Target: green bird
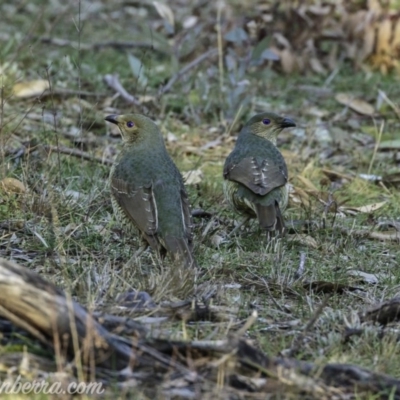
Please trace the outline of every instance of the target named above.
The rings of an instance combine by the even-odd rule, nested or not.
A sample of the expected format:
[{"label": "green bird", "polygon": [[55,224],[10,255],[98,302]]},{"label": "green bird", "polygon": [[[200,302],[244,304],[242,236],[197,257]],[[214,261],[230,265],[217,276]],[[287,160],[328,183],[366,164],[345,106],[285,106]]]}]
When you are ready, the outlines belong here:
[{"label": "green bird", "polygon": [[235,147],[226,159],[223,172],[225,198],[232,208],[242,214],[246,215],[247,219],[257,217],[260,227],[267,232],[267,236],[271,236],[275,230],[282,236],[285,226],[282,214],[287,207],[288,199],[288,189],[286,185],[288,180],[288,172],[284,158],[276,146],[277,135],[285,128],[297,126],[291,119],[281,117],[275,113],[265,112],[254,116],[246,123],[240,132]]},{"label": "green bird", "polygon": [[108,115],[105,120],[118,125],[123,141],[123,148],[111,169],[110,177],[111,196],[114,213],[119,221],[130,231],[138,229],[140,233],[146,249],[150,245],[163,259],[168,252],[173,260],[182,262],[185,267],[197,267],[192,252],[192,218],[189,203],[182,176],[167,151],[164,142],[162,135],[156,124],[146,116],[138,114],[129,114],[125,115]]}]

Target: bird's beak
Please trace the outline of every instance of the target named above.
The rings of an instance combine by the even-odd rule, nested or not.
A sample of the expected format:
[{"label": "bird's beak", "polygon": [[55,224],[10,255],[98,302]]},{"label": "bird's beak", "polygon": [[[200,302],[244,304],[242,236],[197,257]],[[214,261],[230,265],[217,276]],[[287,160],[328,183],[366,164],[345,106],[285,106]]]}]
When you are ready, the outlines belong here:
[{"label": "bird's beak", "polygon": [[284,118],[281,123],[282,124],[280,124],[282,128],[295,127],[296,125],[293,120],[292,120],[288,118]]},{"label": "bird's beak", "polygon": [[106,121],[116,124],[118,124],[118,115],[114,114],[113,115],[109,115],[106,117],[105,118]]}]

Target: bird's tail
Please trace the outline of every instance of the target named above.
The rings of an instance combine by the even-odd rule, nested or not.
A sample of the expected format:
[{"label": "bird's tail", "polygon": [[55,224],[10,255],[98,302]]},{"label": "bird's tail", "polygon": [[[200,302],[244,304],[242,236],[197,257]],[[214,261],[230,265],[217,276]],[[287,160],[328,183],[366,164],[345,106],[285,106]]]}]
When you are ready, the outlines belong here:
[{"label": "bird's tail", "polygon": [[193,256],[191,248],[186,239],[177,237],[169,237],[165,239],[165,247],[167,248],[167,252],[171,254],[174,261],[181,262],[185,267],[190,268],[197,268],[197,264]]},{"label": "bird's tail", "polygon": [[258,220],[261,228],[269,232],[278,231],[279,235],[283,236],[285,228],[284,220],[282,214],[280,210],[279,204],[276,200],[273,204],[267,206],[259,204],[255,204],[255,208]]}]

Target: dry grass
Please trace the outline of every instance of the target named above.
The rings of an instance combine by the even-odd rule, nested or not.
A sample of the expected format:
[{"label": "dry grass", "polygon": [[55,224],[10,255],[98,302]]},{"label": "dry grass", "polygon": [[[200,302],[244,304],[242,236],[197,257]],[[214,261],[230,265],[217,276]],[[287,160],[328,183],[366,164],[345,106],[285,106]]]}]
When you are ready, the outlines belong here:
[{"label": "dry grass", "polygon": [[[140,320],[152,337],[189,341],[218,341],[237,333],[271,358],[284,355],[322,367],[328,363],[349,363],[400,379],[397,313],[382,326],[362,317],[367,309],[399,295],[399,235],[400,197],[398,189],[399,159],[398,131],[400,124],[395,106],[399,93],[397,76],[386,76],[355,69],[340,60],[337,75],[282,75],[271,60],[252,65],[245,62],[249,52],[225,39],[225,35],[239,25],[243,8],[235,2],[218,10],[212,3],[200,6],[171,1],[177,31],[172,32],[167,13],[163,20],[151,4],[98,1],[63,5],[59,2],[38,1],[20,5],[0,4],[0,12],[10,20],[0,28],[1,51],[0,168],[0,256],[15,261],[66,291],[87,309]],[[131,259],[139,243],[136,237],[127,237],[113,218],[107,181],[110,165],[120,146],[120,138],[103,120],[107,113],[145,112],[159,123],[169,151],[182,171],[202,170],[201,181],[187,186],[192,207],[211,214],[195,218],[195,255],[201,268],[197,276],[182,277],[168,262],[163,267],[149,250],[138,259]],[[294,118],[298,128],[282,133],[278,143],[287,161],[293,190],[286,218],[314,223],[295,227],[282,241],[269,246],[254,222],[246,225],[233,236],[228,236],[239,220],[225,205],[222,194],[222,165],[244,120],[253,113],[268,109]],[[268,379],[260,394],[279,398],[337,398],[374,398],[348,391],[344,397],[315,374],[306,377],[288,372]],[[1,371],[20,370],[22,351],[39,355],[46,366],[34,366],[32,370],[62,371],[73,377],[70,365],[19,332],[4,335],[0,350]],[[228,382],[229,362],[221,358],[210,374],[209,397],[233,398],[248,395],[256,380],[241,387]],[[360,114],[334,100],[336,93],[347,92],[373,105],[380,104],[373,117]],[[133,289],[148,292],[158,311],[118,304],[117,297]],[[19,81],[26,89],[30,80],[42,80],[39,92],[28,98],[17,97],[14,86]],[[134,98],[118,95],[102,80],[106,74],[118,74],[120,83]],[[246,330],[240,329],[255,309],[259,317]],[[185,29],[180,25],[190,16],[197,19],[195,26]],[[208,310],[199,316],[192,309],[197,302]],[[379,103],[379,90],[383,91],[392,104]],[[368,181],[359,175],[368,173],[382,178]],[[128,58],[127,53],[143,63],[139,68]],[[73,149],[72,155],[57,150],[61,148]],[[123,397],[126,389],[112,386]],[[383,149],[379,144],[396,141]]]}]

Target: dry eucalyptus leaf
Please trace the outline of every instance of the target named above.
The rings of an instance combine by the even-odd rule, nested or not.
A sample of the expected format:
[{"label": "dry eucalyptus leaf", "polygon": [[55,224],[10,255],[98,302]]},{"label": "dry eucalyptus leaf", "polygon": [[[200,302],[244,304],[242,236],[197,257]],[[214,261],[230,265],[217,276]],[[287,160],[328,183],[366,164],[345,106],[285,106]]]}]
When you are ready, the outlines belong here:
[{"label": "dry eucalyptus leaf", "polygon": [[360,99],[355,98],[354,95],[349,94],[345,93],[338,93],[335,97],[336,100],[340,103],[361,114],[370,116],[374,115],[375,111],[374,112],[374,107],[365,101]]},{"label": "dry eucalyptus leaf", "polygon": [[315,249],[318,248],[318,244],[316,240],[312,237],[308,235],[304,234],[298,234],[294,235],[291,235],[289,239],[287,239],[291,242],[294,242],[299,243],[305,246],[310,247]]},{"label": "dry eucalyptus leaf", "polygon": [[289,74],[296,70],[297,66],[296,59],[296,57],[290,49],[284,49],[281,51],[273,49],[272,51],[276,52],[279,56],[281,61],[281,65],[284,72],[288,74]]},{"label": "dry eucalyptus leaf", "polygon": [[291,202],[299,204],[303,204],[304,206],[309,207],[310,203],[309,199],[309,195],[302,189],[298,187],[291,186],[290,189],[289,194],[289,198]]},{"label": "dry eucalyptus leaf", "polygon": [[50,87],[48,80],[34,80],[32,81],[28,81],[16,83],[13,88],[13,94],[18,98],[27,98],[36,96],[40,96],[44,91],[49,89]]},{"label": "dry eucalyptus leaf", "polygon": [[1,188],[7,193],[10,194],[21,194],[26,192],[26,188],[24,184],[20,181],[14,178],[4,178],[0,183]]},{"label": "dry eucalyptus leaf", "polygon": [[306,187],[308,189],[315,192],[319,192],[319,189],[307,178],[303,176],[299,175],[297,177]]},{"label": "dry eucalyptus leaf", "polygon": [[174,26],[174,15],[170,7],[167,5],[163,3],[157,1],[153,1],[153,4],[155,8],[160,16],[162,18],[168,22],[173,28]]},{"label": "dry eucalyptus leaf", "polygon": [[374,274],[365,273],[365,272],[357,270],[348,270],[347,273],[352,276],[359,278],[367,283],[376,284],[378,283],[378,277]]},{"label": "dry eucalyptus leaf", "polygon": [[184,180],[186,185],[192,185],[197,184],[201,182],[203,178],[203,172],[199,169],[194,170],[188,171],[182,174]]},{"label": "dry eucalyptus leaf", "polygon": [[359,174],[359,177],[362,179],[373,182],[378,182],[382,180],[382,176],[375,175],[371,174]]},{"label": "dry eucalyptus leaf", "polygon": [[374,203],[359,207],[352,207],[348,206],[344,207],[345,206],[341,207],[342,209],[347,210],[355,211],[363,213],[370,213],[377,210],[382,207],[388,202],[386,201],[382,201],[384,202]]},{"label": "dry eucalyptus leaf", "polygon": [[389,54],[391,50],[392,25],[392,23],[390,19],[386,19],[382,21],[381,21],[378,27],[378,33],[376,39],[376,48],[375,52],[378,54]]}]

